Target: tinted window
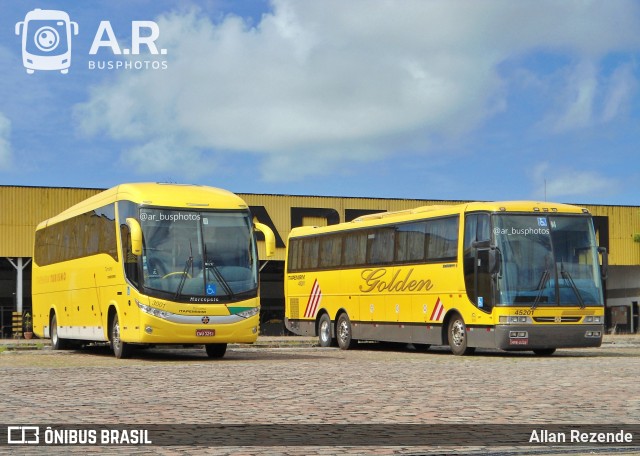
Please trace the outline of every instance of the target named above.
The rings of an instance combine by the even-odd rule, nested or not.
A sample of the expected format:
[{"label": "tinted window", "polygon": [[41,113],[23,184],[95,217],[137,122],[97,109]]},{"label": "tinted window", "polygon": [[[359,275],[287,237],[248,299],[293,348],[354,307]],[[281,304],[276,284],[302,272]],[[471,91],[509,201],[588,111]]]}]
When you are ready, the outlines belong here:
[{"label": "tinted window", "polygon": [[42,266],[98,254],[107,254],[117,261],[116,230],[114,205],[111,204],[46,227],[36,232],[35,241],[35,262]]}]

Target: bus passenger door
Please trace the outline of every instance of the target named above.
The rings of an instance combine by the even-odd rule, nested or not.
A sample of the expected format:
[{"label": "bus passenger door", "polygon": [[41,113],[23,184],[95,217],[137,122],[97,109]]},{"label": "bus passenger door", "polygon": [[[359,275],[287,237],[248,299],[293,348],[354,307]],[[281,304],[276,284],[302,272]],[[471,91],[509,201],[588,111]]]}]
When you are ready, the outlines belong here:
[{"label": "bus passenger door", "polygon": [[490,228],[489,215],[485,213],[468,214],[465,219],[464,260],[464,270],[465,284],[468,298],[477,308],[486,312],[490,312],[493,304],[492,281],[490,266]]}]

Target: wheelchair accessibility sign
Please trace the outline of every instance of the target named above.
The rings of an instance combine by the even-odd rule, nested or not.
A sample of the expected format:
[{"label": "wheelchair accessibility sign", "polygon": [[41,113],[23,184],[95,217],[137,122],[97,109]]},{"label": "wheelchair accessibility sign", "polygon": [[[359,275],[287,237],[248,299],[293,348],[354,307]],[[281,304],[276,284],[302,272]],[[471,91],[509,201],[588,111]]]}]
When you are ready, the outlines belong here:
[{"label": "wheelchair accessibility sign", "polygon": [[206,289],[206,294],[207,296],[211,296],[216,295],[216,285],[214,284],[207,284]]}]

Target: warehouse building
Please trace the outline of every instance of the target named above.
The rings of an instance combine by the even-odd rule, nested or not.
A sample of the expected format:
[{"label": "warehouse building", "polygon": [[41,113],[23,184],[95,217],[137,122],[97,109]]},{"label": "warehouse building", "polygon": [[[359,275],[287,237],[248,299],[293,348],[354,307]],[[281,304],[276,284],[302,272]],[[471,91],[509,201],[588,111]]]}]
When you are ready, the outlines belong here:
[{"label": "warehouse building", "polygon": [[[326,225],[352,220],[359,216],[377,212],[403,210],[425,205],[440,204],[456,204],[462,201],[305,196],[246,194],[239,193],[259,221],[271,227],[276,235],[276,254],[263,264],[261,272],[262,312],[262,333],[278,334],[284,331],[282,323],[284,312],[283,281],[286,237],[293,227],[307,225]],[[94,188],[72,188],[0,186],[0,206],[2,210],[0,221],[0,321],[3,337],[10,337],[12,312],[25,312],[31,308],[31,263],[35,228],[38,223],[103,190]],[[640,206],[584,205],[593,215],[599,244],[609,250],[609,266],[605,292],[607,311],[607,328],[617,332],[638,332],[638,305],[640,298]]]}]

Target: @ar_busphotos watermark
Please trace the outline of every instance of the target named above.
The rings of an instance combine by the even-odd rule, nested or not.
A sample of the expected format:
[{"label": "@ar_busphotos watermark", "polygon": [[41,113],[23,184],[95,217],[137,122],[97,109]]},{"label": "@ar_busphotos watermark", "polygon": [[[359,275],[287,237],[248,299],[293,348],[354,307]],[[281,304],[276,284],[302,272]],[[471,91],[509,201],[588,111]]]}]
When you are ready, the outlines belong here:
[{"label": "@ar_busphotos watermark", "polygon": [[[72,38],[78,35],[80,28],[77,22],[72,21],[68,13],[60,10],[52,10],[34,9],[26,14],[24,20],[16,23],[15,34],[22,37],[22,51],[23,65],[29,75],[37,71],[59,71],[63,74],[67,74],[71,65],[72,55]],[[168,62],[161,57],[167,55],[167,49],[158,49],[155,42],[160,37],[160,28],[155,21],[131,21],[131,46],[122,48],[118,41],[110,21],[102,20],[96,31],[88,55],[87,66],[89,70],[156,70],[168,68]]]}]

